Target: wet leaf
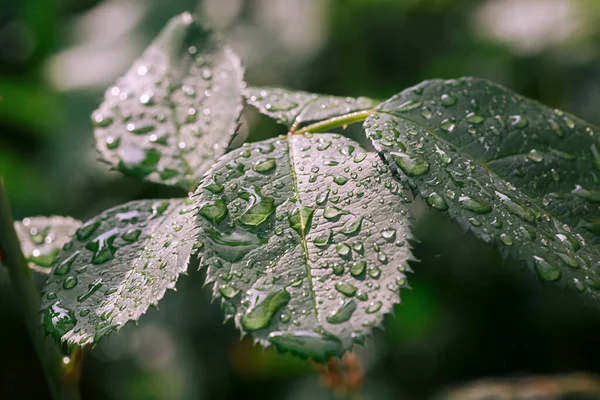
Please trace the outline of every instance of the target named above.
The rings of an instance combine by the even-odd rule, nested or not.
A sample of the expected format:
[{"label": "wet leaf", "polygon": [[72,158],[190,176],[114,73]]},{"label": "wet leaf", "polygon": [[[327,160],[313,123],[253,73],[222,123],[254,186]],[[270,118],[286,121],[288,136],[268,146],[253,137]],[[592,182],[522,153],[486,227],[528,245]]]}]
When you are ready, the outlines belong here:
[{"label": "wet leaf", "polygon": [[366,133],[394,171],[435,208],[445,212],[484,241],[495,243],[503,253],[525,261],[542,281],[555,281],[578,292],[584,292],[593,298],[600,298],[600,275],[597,271],[600,218],[600,204],[596,196],[600,191],[600,160],[597,128],[571,115],[517,95],[505,88],[480,79],[464,78],[450,81],[428,81],[404,91],[382,104],[364,124]]},{"label": "wet leaf", "polygon": [[156,305],[167,289],[173,289],[180,273],[185,273],[196,236],[189,199],[171,199],[167,200],[146,200],[134,201],[108,210],[80,226],[71,242],[65,245],[45,283],[42,293],[42,309],[44,328],[47,333],[69,344],[87,345],[97,342],[108,333],[118,330],[128,321],[137,320],[152,305]]},{"label": "wet leaf", "polygon": [[[221,298],[226,317],[233,319],[243,333],[251,332],[258,342],[305,357],[321,359],[341,354],[355,343],[361,343],[400,299],[399,292],[406,284],[407,261],[410,257],[408,215],[404,202],[403,192],[375,153],[367,153],[355,141],[333,134],[308,134],[283,137],[246,145],[241,149],[223,156],[204,178],[196,193],[202,244],[200,251],[201,265],[207,268],[207,279],[213,286],[213,296]],[[272,159],[269,169],[254,168]]]},{"label": "wet leaf", "polygon": [[204,28],[187,12],[172,19],[141,57],[117,83],[106,91],[104,101],[92,116],[98,150],[103,160],[125,173],[163,184],[180,186],[190,191],[194,190],[199,179],[212,164],[214,159],[224,154],[235,133],[242,106],[243,71],[238,56],[212,32]]},{"label": "wet leaf", "polygon": [[289,127],[296,126],[301,124],[323,120],[349,113],[368,109],[373,107],[379,102],[365,97],[354,98],[350,97],[341,97],[322,95],[299,91],[293,91],[281,88],[271,88],[249,87],[244,92],[247,102],[258,109],[262,113]]},{"label": "wet leaf", "polygon": [[15,223],[15,229],[21,243],[21,247],[24,255],[28,260],[30,268],[45,274],[49,273],[50,268],[64,245],[69,242],[76,229],[81,225],[81,222],[69,217],[54,216],[50,217],[31,217]]}]

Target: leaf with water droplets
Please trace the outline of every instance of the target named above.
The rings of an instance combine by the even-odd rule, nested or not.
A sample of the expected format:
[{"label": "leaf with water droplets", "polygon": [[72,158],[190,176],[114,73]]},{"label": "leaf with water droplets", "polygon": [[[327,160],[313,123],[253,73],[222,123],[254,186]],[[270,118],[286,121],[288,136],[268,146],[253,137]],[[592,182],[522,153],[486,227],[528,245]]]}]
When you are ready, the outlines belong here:
[{"label": "leaf with water droplets", "polygon": [[65,245],[46,280],[42,293],[42,310],[45,332],[69,344],[89,345],[96,342],[103,336],[119,329],[130,320],[137,320],[148,308],[161,300],[167,289],[173,289],[179,275],[185,273],[197,232],[189,199],[172,199],[168,200],[145,200],[135,201],[107,210],[79,227],[72,240]]},{"label": "leaf with water droplets", "polygon": [[30,268],[45,274],[49,273],[50,268],[57,257],[62,247],[70,241],[77,228],[81,225],[81,222],[69,217],[54,216],[50,217],[30,217],[15,223],[15,229],[20,241],[23,254],[28,261]]},{"label": "leaf with water droplets", "polygon": [[[600,168],[598,131],[596,127],[564,112],[552,109],[513,93],[503,87],[480,79],[464,78],[450,81],[432,80],[404,91],[381,104],[376,112],[364,122],[365,132],[393,170],[433,207],[446,213],[485,242],[494,242],[504,254],[525,261],[542,281],[555,282],[600,300],[600,274],[597,269],[600,258]],[[427,113],[419,109],[403,110],[402,105],[408,102],[420,102]]]},{"label": "leaf with water droplets", "polygon": [[281,88],[248,87],[244,92],[247,102],[258,109],[262,113],[276,120],[287,127],[297,126],[303,123],[308,123],[327,119],[354,112],[372,108],[379,102],[365,97],[356,98],[321,95],[300,91],[293,91]]},{"label": "leaf with water droplets", "polygon": [[[221,300],[227,318],[232,318],[243,333],[251,332],[257,342],[305,357],[321,359],[340,355],[360,338],[366,336],[400,300],[399,293],[406,280],[407,262],[411,257],[408,215],[402,190],[375,153],[368,153],[352,140],[333,134],[307,134],[282,137],[246,145],[241,149],[223,156],[207,174],[196,192],[198,215],[203,245],[199,251],[202,266],[207,268],[207,281],[213,284],[213,295]],[[253,167],[266,159],[271,160],[267,173]],[[217,184],[222,190],[211,190]]]},{"label": "leaf with water droplets", "polygon": [[141,57],[117,83],[106,91],[104,101],[92,116],[96,139],[96,146],[103,160],[122,172],[163,184],[180,186],[189,191],[195,190],[199,179],[218,157],[225,153],[235,134],[242,107],[243,70],[236,54],[211,31],[204,28],[187,12],[172,19]]}]

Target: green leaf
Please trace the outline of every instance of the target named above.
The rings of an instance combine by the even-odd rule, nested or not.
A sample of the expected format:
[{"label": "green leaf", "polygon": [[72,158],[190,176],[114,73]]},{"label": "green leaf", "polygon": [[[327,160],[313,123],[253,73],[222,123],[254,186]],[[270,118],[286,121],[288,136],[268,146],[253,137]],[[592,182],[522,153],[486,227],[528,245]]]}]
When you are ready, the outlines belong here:
[{"label": "green leaf", "polygon": [[299,91],[292,91],[280,88],[272,88],[250,87],[245,90],[244,94],[248,103],[255,107],[262,113],[276,120],[289,128],[304,123],[319,121],[354,112],[372,108],[379,103],[374,100],[364,97],[355,98],[320,95]]},{"label": "green leaf", "polygon": [[525,261],[535,270],[542,281],[555,281],[597,299],[600,293],[600,276],[596,268],[600,260],[597,248],[600,217],[600,160],[597,128],[571,115],[517,95],[503,87],[480,79],[464,78],[450,81],[428,81],[400,93],[384,103],[365,123],[365,131],[392,168],[433,207],[445,212],[484,241],[495,243],[503,253]]},{"label": "green leaf", "polygon": [[49,273],[50,268],[57,257],[63,245],[70,241],[72,236],[81,224],[81,222],[69,217],[54,216],[52,217],[31,217],[15,223],[15,229],[21,243],[22,252],[29,262],[30,268],[45,274]]},{"label": "green leaf", "polygon": [[379,326],[383,318],[399,300],[399,290],[406,285],[407,260],[411,258],[408,214],[403,193],[375,153],[368,153],[352,140],[333,134],[307,134],[287,136],[250,144],[221,158],[205,177],[196,194],[202,242],[200,253],[202,265],[208,268],[206,281],[213,284],[213,296],[221,299],[227,318],[232,318],[243,333],[251,332],[256,340],[264,345],[272,344],[280,350],[322,360],[342,353],[356,343],[361,343],[374,326]]},{"label": "green leaf", "polygon": [[142,177],[148,180],[169,185],[178,185],[190,191],[194,190],[199,179],[218,157],[225,153],[235,133],[242,107],[243,70],[237,55],[212,32],[204,28],[187,12],[172,19],[143,55],[117,83],[106,91],[105,100],[92,116],[99,153],[103,159],[124,173]]},{"label": "green leaf", "polygon": [[86,345],[96,343],[105,335],[120,328],[129,320],[137,320],[152,305],[156,305],[167,289],[173,289],[179,275],[185,273],[196,236],[196,232],[187,199],[134,201],[108,210],[82,225],[76,232],[73,240],[65,245],[42,291],[43,320],[45,332],[70,344]]}]

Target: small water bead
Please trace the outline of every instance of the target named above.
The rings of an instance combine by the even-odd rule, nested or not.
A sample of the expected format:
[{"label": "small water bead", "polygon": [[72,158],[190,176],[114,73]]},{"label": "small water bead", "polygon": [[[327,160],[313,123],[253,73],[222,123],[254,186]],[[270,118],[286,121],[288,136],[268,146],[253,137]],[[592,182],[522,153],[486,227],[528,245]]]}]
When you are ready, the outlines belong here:
[{"label": "small water bead", "polygon": [[332,234],[332,230],[328,229],[320,233],[314,238],[313,243],[315,246],[320,247],[325,247],[329,245],[331,241]]},{"label": "small water bead", "polygon": [[400,112],[405,112],[421,107],[423,103],[421,101],[409,100],[396,108],[395,111]]},{"label": "small water bead", "polygon": [[360,230],[362,225],[363,219],[364,218],[360,217],[350,222],[345,225],[341,232],[345,234],[346,235],[352,235],[356,234],[361,231]]},{"label": "small water bead", "polygon": [[241,291],[241,290],[232,286],[227,285],[222,285],[219,289],[219,293],[225,298],[227,299],[231,299],[238,295]]},{"label": "small water bead", "polygon": [[353,264],[350,269],[350,272],[352,276],[357,277],[363,274],[365,270],[367,265],[365,261],[361,261]]},{"label": "small water bead", "polygon": [[341,186],[348,182],[348,178],[341,176],[335,176],[333,179],[333,181],[337,184]]},{"label": "small water bead", "polygon": [[343,282],[339,282],[335,284],[335,289],[347,297],[353,297],[356,293],[358,289],[354,286],[350,284]]},{"label": "small water bead", "polygon": [[343,215],[347,215],[349,213],[336,207],[326,207],[323,213],[323,215],[326,219],[330,220],[334,220],[338,218]]},{"label": "small water bead", "polygon": [[[368,269],[368,275],[372,278],[377,279],[380,277],[381,273],[381,269],[378,267],[372,267]],[[387,255],[386,257],[384,253],[383,256],[385,257],[384,261],[387,262]]]},{"label": "small water bead", "polygon": [[556,252],[556,255],[567,265],[572,268],[576,269],[580,267],[579,262],[575,258],[570,255],[566,253],[558,252]]},{"label": "small water bead", "polygon": [[265,160],[261,161],[254,165],[253,170],[260,173],[266,173],[271,171],[275,169],[276,167],[276,163],[275,159],[270,158]]},{"label": "small water bead", "polygon": [[66,259],[59,264],[54,271],[54,275],[61,276],[66,274],[71,271],[71,267],[74,262],[79,255],[80,254],[79,250],[71,255]]},{"label": "small water bead", "polygon": [[560,269],[543,258],[542,257],[534,256],[534,260],[537,273],[542,280],[549,281],[554,281],[559,279],[561,275]]},{"label": "small water bead", "polygon": [[336,251],[340,256],[344,257],[350,254],[351,252],[351,247],[344,243],[341,243],[336,245]]},{"label": "small water bead", "polygon": [[459,202],[462,208],[474,212],[478,214],[484,214],[488,213],[492,211],[492,207],[488,204],[482,200],[467,196],[459,196]]},{"label": "small water bead", "polygon": [[447,94],[442,94],[441,97],[441,101],[443,106],[448,107],[452,106],[456,104],[457,100],[454,96]]},{"label": "small water bead", "polygon": [[543,154],[539,152],[535,149],[533,149],[527,154],[527,158],[534,162],[539,163],[543,161]]},{"label": "small water bead", "polygon": [[469,113],[466,118],[466,122],[473,124],[480,124],[486,119],[482,116],[474,113]]},{"label": "small water bead", "polygon": [[456,126],[456,122],[452,119],[444,119],[440,125],[440,129],[450,133],[453,132]]},{"label": "small water bead", "polygon": [[92,283],[88,285],[88,291],[82,295],[78,296],[77,299],[79,302],[83,302],[89,298],[103,286],[103,283],[101,278],[97,278],[97,279],[92,282]]},{"label": "small water bead", "polygon": [[426,107],[423,107],[420,112],[421,116],[426,119],[430,119],[432,117],[432,113],[430,109]]},{"label": "small water bead", "polygon": [[568,116],[564,116],[563,119],[565,123],[569,129],[573,129],[575,126],[575,122]]},{"label": "small water bead", "polygon": [[514,201],[507,196],[497,191],[496,190],[496,195],[510,212],[515,215],[527,222],[533,222],[535,219],[534,215],[532,214],[530,210],[519,204]]},{"label": "small water bead", "polygon": [[474,217],[470,217],[469,220],[470,224],[475,227],[480,227],[482,225],[481,221]]},{"label": "small water bead", "polygon": [[199,214],[214,224],[220,223],[227,215],[228,211],[224,201],[220,199],[213,202],[208,202],[201,206],[199,210]]},{"label": "small water bead", "polygon": [[346,302],[336,310],[326,317],[326,321],[331,324],[340,324],[345,322],[349,320],[356,309],[357,308],[355,300],[351,300]]},{"label": "small water bead", "polygon": [[411,177],[424,175],[428,173],[430,169],[430,166],[426,159],[420,157],[410,156],[405,153],[398,152],[394,153],[390,153],[395,163],[407,176]]},{"label": "small water bead", "polygon": [[367,307],[366,312],[366,313],[371,314],[378,312],[381,308],[383,304],[382,303],[381,301],[375,301],[377,302],[373,302]]},{"label": "small water bead", "polygon": [[92,120],[92,125],[97,128],[105,128],[109,126],[114,122],[113,118],[99,113],[97,113],[93,115]]},{"label": "small water bead", "polygon": [[528,120],[524,117],[520,115],[511,115],[513,116],[509,116],[509,118],[511,125],[517,128],[525,128],[528,124]]},{"label": "small water bead", "polygon": [[560,177],[557,171],[553,168],[551,170],[551,174],[553,179],[555,182],[559,182],[560,178]]},{"label": "small water bead", "polygon": [[507,246],[512,246],[513,242],[513,238],[509,235],[505,233],[504,233],[500,235],[500,238],[503,244]]},{"label": "small water bead", "polygon": [[448,210],[449,206],[443,196],[435,192],[433,192],[428,196],[427,196],[426,200],[429,205],[441,211],[445,211]]}]

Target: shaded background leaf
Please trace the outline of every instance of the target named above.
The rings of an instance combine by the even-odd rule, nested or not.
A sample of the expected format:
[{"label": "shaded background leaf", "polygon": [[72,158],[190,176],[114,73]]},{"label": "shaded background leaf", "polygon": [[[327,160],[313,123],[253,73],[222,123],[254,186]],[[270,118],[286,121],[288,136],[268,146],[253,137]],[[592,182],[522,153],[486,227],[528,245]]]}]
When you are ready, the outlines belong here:
[{"label": "shaded background leaf", "polygon": [[406,287],[407,262],[411,257],[408,213],[402,191],[374,153],[366,153],[355,141],[333,134],[305,134],[288,136],[247,145],[223,157],[207,174],[199,188],[197,204],[203,245],[200,251],[201,265],[207,267],[207,281],[213,284],[213,295],[221,300],[227,318],[232,318],[243,333],[250,333],[264,346],[273,344],[280,350],[321,360],[340,355],[355,343],[362,344],[373,328],[381,326],[384,317],[400,299],[400,289]]},{"label": "shaded background leaf", "polygon": [[505,255],[509,254],[531,266],[542,281],[554,281],[597,300],[600,294],[600,274],[597,269],[600,260],[594,226],[600,215],[599,200],[594,197],[600,187],[597,177],[600,163],[595,127],[570,115],[517,95],[505,88],[481,79],[463,78],[449,81],[427,81],[405,91],[385,102],[364,122],[365,132],[392,168],[434,208],[443,211],[486,242],[493,242]]},{"label": "shaded background leaf", "polygon": [[187,199],[166,200],[140,200],[115,207],[84,223],[77,231],[73,240],[64,247],[42,291],[43,322],[46,333],[69,344],[87,345],[98,342],[101,338],[114,331],[118,330],[130,320],[137,321],[150,306],[155,306],[164,295],[166,290],[174,288],[179,275],[186,272],[193,244],[197,238]]},{"label": "shaded background leaf", "polygon": [[21,221],[15,223],[15,229],[21,243],[21,248],[24,255],[28,260],[30,268],[43,273],[48,273],[50,268],[64,245],[70,241],[77,228],[81,225],[82,222],[69,217],[53,216],[54,217],[28,217]]},{"label": "shaded background leaf", "polygon": [[123,172],[164,184],[180,186],[189,191],[193,191],[199,179],[217,157],[224,154],[236,131],[242,106],[243,70],[238,56],[211,31],[206,29],[187,12],[172,19],[141,57],[117,83],[106,91],[104,102],[92,116],[97,142],[97,148],[103,159]]}]

